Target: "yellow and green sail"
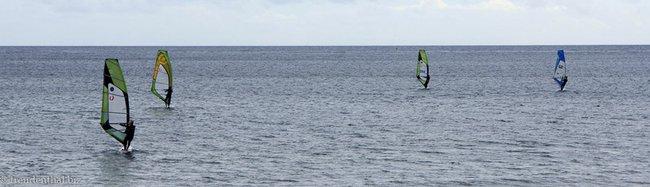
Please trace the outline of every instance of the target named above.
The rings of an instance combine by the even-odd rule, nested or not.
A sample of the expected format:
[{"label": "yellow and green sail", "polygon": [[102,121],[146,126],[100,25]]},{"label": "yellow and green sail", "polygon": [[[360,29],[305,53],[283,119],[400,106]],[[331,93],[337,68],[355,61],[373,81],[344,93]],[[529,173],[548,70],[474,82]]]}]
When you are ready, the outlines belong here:
[{"label": "yellow and green sail", "polygon": [[120,65],[117,59],[106,59],[105,61],[103,81],[102,108],[100,123],[103,130],[112,137],[124,145],[126,135],[124,131],[118,129],[129,121],[130,117],[129,112],[129,103],[126,85]]},{"label": "yellow and green sail", "polygon": [[172,90],[172,82],[173,78],[171,61],[166,50],[158,50],[153,76],[152,84],[151,88],[151,92],[165,103],[168,108],[171,102]]},{"label": "yellow and green sail", "polygon": [[425,50],[420,49],[419,52],[416,70],[416,76],[419,82],[426,88],[427,88],[430,79],[429,70],[429,64],[427,56]]}]

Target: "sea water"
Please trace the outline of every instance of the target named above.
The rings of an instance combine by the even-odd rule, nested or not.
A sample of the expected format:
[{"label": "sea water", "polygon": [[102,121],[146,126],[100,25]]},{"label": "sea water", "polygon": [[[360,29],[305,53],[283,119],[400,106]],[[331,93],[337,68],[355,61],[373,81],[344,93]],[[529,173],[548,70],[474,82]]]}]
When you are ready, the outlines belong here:
[{"label": "sea water", "polygon": [[[69,177],[74,184],[86,185],[283,185],[302,186],[325,185],[371,185],[394,186],[433,185],[522,185],[531,186],[604,185],[611,186],[650,185],[650,50],[650,46],[350,46],[311,47],[0,47],[0,181],[7,185],[9,179]],[[130,102],[131,116],[137,126],[131,154],[119,152],[121,145],[99,128],[104,58],[118,58],[125,76]],[[157,49],[167,49],[173,64],[174,93],[170,110],[150,90]],[[560,92],[552,78],[557,49],[565,49],[569,80],[565,91]],[[431,78],[428,89],[423,89],[415,77],[418,49],[426,49],[429,58]]]}]

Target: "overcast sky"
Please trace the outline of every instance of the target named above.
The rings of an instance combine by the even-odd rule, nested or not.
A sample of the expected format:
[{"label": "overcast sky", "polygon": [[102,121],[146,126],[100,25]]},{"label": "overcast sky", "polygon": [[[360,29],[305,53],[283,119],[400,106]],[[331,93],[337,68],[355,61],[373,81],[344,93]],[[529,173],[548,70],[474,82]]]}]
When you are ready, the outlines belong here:
[{"label": "overcast sky", "polygon": [[650,1],[646,0],[0,0],[0,45],[214,45],[218,46],[229,45],[515,45],[620,44],[650,44]]}]

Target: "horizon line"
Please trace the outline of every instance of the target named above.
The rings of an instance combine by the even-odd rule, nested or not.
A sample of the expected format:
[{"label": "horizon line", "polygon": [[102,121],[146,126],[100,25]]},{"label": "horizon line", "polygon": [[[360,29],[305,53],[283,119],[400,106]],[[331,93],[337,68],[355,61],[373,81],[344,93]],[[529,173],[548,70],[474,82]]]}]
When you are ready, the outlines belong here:
[{"label": "horizon line", "polygon": [[449,47],[466,47],[475,46],[479,47],[514,46],[650,46],[650,44],[500,44],[453,44],[431,45],[415,45],[407,44],[409,45],[398,44],[394,45],[390,44],[372,45],[374,44],[366,45],[360,45],[354,44],[352,45],[0,45],[0,47],[409,47],[426,46]]}]

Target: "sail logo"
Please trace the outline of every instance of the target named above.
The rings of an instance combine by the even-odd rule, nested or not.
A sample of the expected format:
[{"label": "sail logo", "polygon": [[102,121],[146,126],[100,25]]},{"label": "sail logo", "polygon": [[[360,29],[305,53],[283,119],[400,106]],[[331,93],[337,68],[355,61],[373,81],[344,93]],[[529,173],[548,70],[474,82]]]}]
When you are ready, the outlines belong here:
[{"label": "sail logo", "polygon": [[160,54],[158,57],[158,62],[163,65],[166,65],[167,63],[167,61],[165,57],[164,59],[164,55]]}]

